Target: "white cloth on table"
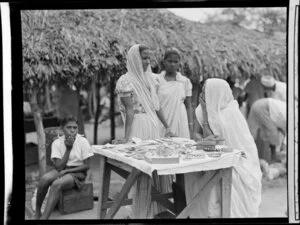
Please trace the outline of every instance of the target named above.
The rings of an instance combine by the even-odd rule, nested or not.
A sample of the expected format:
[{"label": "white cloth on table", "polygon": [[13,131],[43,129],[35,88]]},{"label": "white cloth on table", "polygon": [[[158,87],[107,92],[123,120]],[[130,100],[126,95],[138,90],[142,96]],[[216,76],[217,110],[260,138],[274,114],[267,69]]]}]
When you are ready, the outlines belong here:
[{"label": "white cloth on table", "polygon": [[[261,202],[261,182],[262,174],[260,168],[257,149],[248,127],[247,122],[239,110],[238,104],[233,98],[229,85],[226,81],[219,79],[207,79],[205,89],[205,94],[209,124],[214,134],[225,138],[225,144],[235,149],[241,150],[245,152],[247,158],[240,158],[240,162],[235,165],[233,169],[232,176],[231,209],[231,217],[257,217],[259,214],[259,206]],[[199,201],[199,205],[190,213],[191,217],[220,217],[220,186],[215,186],[209,195],[205,196]],[[187,201],[191,200],[196,193],[193,189],[201,179],[201,175],[189,174],[185,178],[185,184]],[[198,122],[203,125],[202,108],[200,104],[195,111]]]},{"label": "white cloth on table", "polygon": [[202,159],[196,159],[186,160],[180,159],[180,163],[168,164],[150,164],[144,160],[140,160],[125,156],[125,153],[121,153],[106,149],[99,145],[92,145],[93,152],[96,154],[99,154],[111,159],[113,159],[122,162],[135,168],[152,177],[152,172],[156,170],[158,175],[164,175],[179,174],[190,173],[198,171],[204,171],[213,170],[231,167],[238,164],[240,159],[240,155],[241,151],[235,150],[229,153],[225,153],[219,158],[213,158],[206,156]]}]

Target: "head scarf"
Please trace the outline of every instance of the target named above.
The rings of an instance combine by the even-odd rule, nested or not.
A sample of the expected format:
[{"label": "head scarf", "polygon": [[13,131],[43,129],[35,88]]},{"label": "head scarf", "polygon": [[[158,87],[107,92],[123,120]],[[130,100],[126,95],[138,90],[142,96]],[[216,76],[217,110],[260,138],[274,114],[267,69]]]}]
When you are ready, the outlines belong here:
[{"label": "head scarf", "polygon": [[225,80],[214,78],[207,80],[205,86],[205,96],[206,106],[208,114],[208,121],[212,130],[215,135],[219,135],[224,138],[224,131],[221,124],[220,112],[225,108],[228,106],[231,101],[234,101],[233,95],[229,85]]},{"label": "head scarf", "polygon": [[139,44],[134,45],[129,49],[127,57],[127,76],[132,83],[140,102],[144,108],[146,112],[150,115],[153,120],[156,121],[156,116],[154,110],[159,110],[159,100],[156,91],[156,86],[155,88],[156,82],[153,76],[150,65],[148,67],[146,71],[143,70],[142,62],[140,53],[139,48]]}]

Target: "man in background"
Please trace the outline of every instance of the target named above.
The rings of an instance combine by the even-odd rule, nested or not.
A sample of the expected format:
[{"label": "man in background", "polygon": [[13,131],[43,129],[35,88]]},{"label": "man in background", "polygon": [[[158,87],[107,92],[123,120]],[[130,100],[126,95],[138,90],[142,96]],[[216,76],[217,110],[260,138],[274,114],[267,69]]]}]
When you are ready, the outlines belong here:
[{"label": "man in background", "polygon": [[272,98],[280,100],[286,102],[286,91],[287,91],[286,87],[286,83],[275,80],[273,76],[269,75],[263,75],[261,78],[261,83],[263,87],[264,91],[264,97],[267,98]]}]

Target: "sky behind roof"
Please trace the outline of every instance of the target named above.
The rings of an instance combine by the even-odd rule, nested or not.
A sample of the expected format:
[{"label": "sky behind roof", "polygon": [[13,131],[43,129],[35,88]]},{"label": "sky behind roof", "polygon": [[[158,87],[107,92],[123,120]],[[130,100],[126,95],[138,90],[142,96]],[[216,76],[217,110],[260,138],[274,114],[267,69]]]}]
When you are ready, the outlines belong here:
[{"label": "sky behind roof", "polygon": [[[205,21],[209,15],[212,15],[216,13],[222,13],[220,12],[226,8],[168,8],[168,10],[176,14],[177,15],[189,20],[196,21],[205,22]],[[276,10],[286,10],[286,8],[284,7],[278,7],[266,8],[262,7],[264,8],[256,8],[259,9],[265,9],[265,10],[269,9]],[[226,17],[227,16],[223,17],[226,18]]]},{"label": "sky behind roof", "polygon": [[215,14],[213,13],[219,12],[223,9],[221,8],[168,8],[168,9],[177,15],[189,20],[196,21],[204,22],[208,15]]}]

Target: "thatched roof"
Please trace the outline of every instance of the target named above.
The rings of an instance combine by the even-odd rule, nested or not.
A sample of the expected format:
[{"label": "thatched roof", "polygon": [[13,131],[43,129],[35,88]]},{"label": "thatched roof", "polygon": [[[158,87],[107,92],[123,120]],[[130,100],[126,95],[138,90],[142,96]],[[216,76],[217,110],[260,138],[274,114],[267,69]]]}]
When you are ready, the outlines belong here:
[{"label": "thatched roof", "polygon": [[168,11],[160,9],[110,9],[102,10],[76,10],[42,11],[22,11],[23,48],[24,68],[24,80],[28,80],[28,77],[38,74],[38,68],[49,75],[58,74],[65,76],[74,73],[92,77],[92,71],[96,72],[100,68],[114,68],[112,75],[118,76],[125,71],[125,63],[126,51],[132,44],[143,43],[151,47],[154,53],[153,65],[160,65],[164,50],[168,46],[174,46],[182,52],[182,61],[184,73],[195,82],[199,81],[200,77],[205,77],[250,76],[270,72],[281,80],[286,80],[286,42],[270,37],[259,32],[245,29],[228,23],[216,24],[203,24],[186,20]]}]

